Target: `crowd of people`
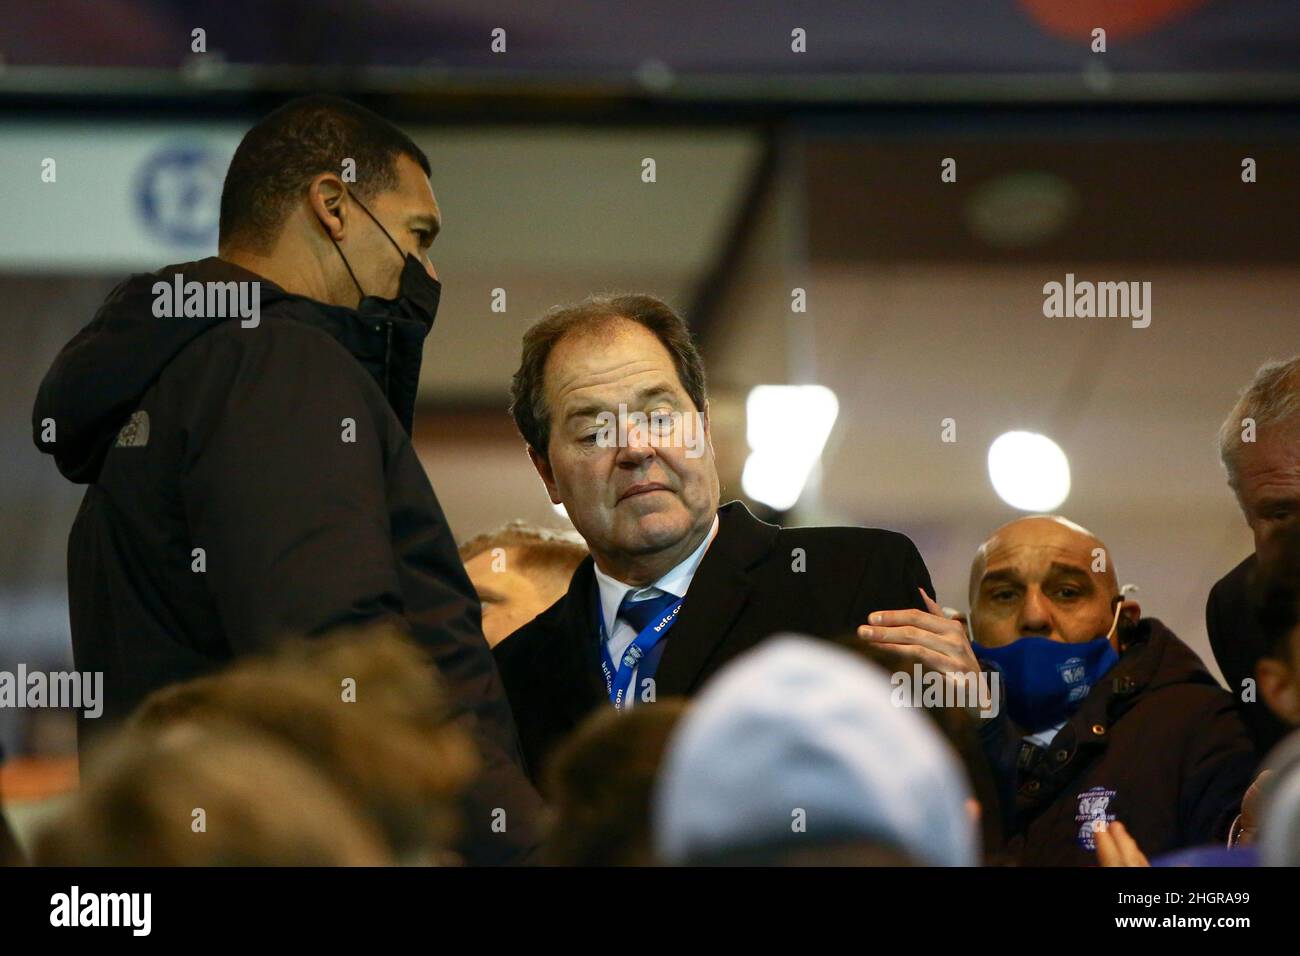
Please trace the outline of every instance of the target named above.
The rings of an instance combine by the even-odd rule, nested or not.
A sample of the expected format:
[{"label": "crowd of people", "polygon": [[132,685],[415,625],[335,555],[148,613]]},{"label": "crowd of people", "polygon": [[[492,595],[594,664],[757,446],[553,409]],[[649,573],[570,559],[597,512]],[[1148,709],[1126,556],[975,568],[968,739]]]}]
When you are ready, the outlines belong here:
[{"label": "crowd of people", "polygon": [[[509,406],[534,468],[573,534],[510,523],[457,545],[410,441],[416,382],[441,289],[427,252],[441,224],[425,154],[393,125],[346,101],[316,97],[291,102],[252,127],[234,155],[222,197],[219,256],[127,279],[52,364],[32,413],[37,445],[88,492],[69,539],[70,618],[77,669],[104,673],[104,716],[81,722],[83,773],[79,794],[33,843],[32,862],[53,864],[548,865],[1099,865],[1300,863],[1300,362],[1300,356],[1264,365],[1223,420],[1220,457],[1256,546],[1209,594],[1205,618],[1226,691],[1195,652],[1119,584],[1122,562],[1097,535],[1059,514],[1011,520],[973,549],[967,610],[943,610],[920,552],[902,533],[854,527],[779,527],[720,497],[704,364],[685,321],[650,295],[597,296],[550,311],[525,333]],[[257,283],[261,320],[253,327],[216,315],[162,318],[150,307],[153,284],[176,274],[196,283]]]}]

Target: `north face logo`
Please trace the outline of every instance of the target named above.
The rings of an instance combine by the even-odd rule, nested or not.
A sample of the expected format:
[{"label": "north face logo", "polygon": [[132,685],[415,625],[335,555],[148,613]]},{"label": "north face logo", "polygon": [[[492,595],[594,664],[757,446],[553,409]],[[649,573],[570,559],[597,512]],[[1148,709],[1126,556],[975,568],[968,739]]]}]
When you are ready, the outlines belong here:
[{"label": "north face logo", "polygon": [[150,425],[148,413],[143,410],[136,410],[120,431],[115,444],[116,447],[143,447],[148,444]]}]

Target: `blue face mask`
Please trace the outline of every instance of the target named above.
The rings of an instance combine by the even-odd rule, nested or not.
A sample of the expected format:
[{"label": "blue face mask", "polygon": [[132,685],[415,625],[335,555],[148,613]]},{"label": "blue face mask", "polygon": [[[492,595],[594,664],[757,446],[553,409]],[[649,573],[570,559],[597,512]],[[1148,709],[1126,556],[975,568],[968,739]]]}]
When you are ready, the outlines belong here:
[{"label": "blue face mask", "polygon": [[1008,645],[994,648],[972,643],[976,658],[996,665],[1002,672],[1008,711],[1013,721],[1027,732],[1035,733],[1065,720],[1077,709],[1092,688],[1120,658],[1107,637],[1101,636],[1085,643],[1065,643],[1042,637],[1022,637]]}]

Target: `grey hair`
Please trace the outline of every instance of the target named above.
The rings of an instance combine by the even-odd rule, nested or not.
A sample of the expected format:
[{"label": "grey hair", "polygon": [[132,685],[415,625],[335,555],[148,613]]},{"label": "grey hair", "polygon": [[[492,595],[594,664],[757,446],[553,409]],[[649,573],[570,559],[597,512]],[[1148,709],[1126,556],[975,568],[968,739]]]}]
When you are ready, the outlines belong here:
[{"label": "grey hair", "polygon": [[1259,368],[1250,384],[1241,392],[1236,403],[1220,429],[1218,439],[1221,460],[1227,473],[1229,486],[1240,495],[1239,468],[1243,443],[1242,438],[1243,421],[1248,418],[1254,421],[1256,429],[1273,427],[1280,431],[1293,429],[1300,432],[1300,354],[1283,361],[1269,361]]}]

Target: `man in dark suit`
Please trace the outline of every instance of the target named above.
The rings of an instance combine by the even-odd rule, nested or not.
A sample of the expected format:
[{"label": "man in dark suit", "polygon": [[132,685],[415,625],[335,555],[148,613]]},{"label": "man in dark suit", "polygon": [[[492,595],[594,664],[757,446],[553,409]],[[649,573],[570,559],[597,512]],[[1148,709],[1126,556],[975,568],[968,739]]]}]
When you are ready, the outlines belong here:
[{"label": "man in dark suit", "polygon": [[1269,561],[1271,545],[1281,530],[1300,522],[1300,354],[1286,361],[1266,363],[1258,370],[1220,429],[1220,455],[1231,487],[1254,537],[1256,551],[1214,585],[1205,607],[1207,630],[1212,650],[1261,758],[1281,739],[1288,729],[1252,690],[1258,662],[1265,655],[1267,641],[1249,608],[1248,593],[1261,563]]},{"label": "man in dark suit", "polygon": [[921,589],[934,593],[927,570],[913,543],[900,533],[858,528],[781,528],[758,520],[738,501],[719,507],[719,481],[711,442],[703,365],[684,322],[663,302],[648,296],[599,297],[553,311],[527,331],[513,391],[512,412],[553,503],[562,503],[590,549],[561,600],[495,647],[496,658],[517,723],[529,772],[537,780],[556,744],[586,716],[600,707],[646,706],[657,698],[692,694],[724,664],[773,633],[791,631],[826,637],[851,632],[876,610],[924,607]]}]

